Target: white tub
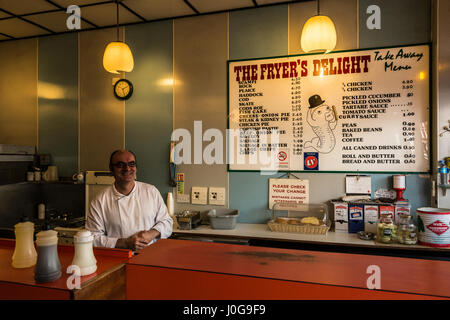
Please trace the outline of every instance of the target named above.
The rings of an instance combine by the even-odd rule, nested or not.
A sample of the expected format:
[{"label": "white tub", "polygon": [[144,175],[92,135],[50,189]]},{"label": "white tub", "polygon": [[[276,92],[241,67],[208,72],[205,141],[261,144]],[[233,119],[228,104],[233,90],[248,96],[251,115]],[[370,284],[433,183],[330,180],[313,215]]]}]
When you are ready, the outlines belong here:
[{"label": "white tub", "polygon": [[438,247],[450,247],[450,209],[426,207],[416,209],[417,214],[418,228],[418,237],[419,243],[427,246]]}]

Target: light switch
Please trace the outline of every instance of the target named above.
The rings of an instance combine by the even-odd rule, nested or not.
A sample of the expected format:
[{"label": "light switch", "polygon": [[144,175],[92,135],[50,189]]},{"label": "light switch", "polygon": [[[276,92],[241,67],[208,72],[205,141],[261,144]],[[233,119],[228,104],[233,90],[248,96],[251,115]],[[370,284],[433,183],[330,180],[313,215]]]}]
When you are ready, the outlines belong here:
[{"label": "light switch", "polygon": [[192,187],[191,196],[191,203],[194,204],[207,204],[207,192],[208,188],[206,187]]},{"label": "light switch", "polygon": [[225,205],[225,188],[211,187],[209,189],[209,204],[216,205]]}]

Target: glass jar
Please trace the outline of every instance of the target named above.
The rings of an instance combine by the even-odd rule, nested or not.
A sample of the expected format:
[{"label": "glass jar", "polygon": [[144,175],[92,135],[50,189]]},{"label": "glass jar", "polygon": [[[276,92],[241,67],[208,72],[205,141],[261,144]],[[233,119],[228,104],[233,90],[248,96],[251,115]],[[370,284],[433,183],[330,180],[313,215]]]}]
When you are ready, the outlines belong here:
[{"label": "glass jar", "polygon": [[382,215],[377,225],[377,241],[384,243],[392,243],[396,241],[397,235],[397,227],[394,223],[391,214],[386,214],[388,215]]},{"label": "glass jar", "polygon": [[398,232],[397,233],[398,242],[404,244],[409,244],[409,245],[418,243],[417,242],[417,227],[413,224],[411,220],[411,216],[407,214],[401,214],[399,218]]}]

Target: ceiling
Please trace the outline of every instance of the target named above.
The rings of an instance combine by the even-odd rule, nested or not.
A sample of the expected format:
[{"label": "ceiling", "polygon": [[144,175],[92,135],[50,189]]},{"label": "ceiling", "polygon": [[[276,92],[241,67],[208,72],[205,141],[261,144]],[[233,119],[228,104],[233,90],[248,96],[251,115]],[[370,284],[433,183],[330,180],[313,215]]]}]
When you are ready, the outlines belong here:
[{"label": "ceiling", "polygon": [[[64,33],[112,27],[117,25],[117,7],[116,0],[0,0],[0,42],[5,41]],[[312,0],[119,0],[119,25],[127,25],[159,20],[193,16],[219,12],[229,11],[287,3],[308,1]],[[67,13],[67,8],[72,5],[77,5],[80,10],[79,29],[69,29],[67,23],[68,18],[73,23],[75,19],[76,12],[72,11]]]}]

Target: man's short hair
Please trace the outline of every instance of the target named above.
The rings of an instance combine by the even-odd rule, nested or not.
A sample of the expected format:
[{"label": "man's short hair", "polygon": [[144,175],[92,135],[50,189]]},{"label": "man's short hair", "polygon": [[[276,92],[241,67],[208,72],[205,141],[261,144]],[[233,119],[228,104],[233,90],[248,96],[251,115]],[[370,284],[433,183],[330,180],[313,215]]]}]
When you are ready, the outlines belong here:
[{"label": "man's short hair", "polygon": [[135,158],[136,166],[137,168],[137,161],[136,156],[133,151],[124,149],[118,149],[114,151],[113,151],[110,156],[109,164],[109,168],[112,173],[113,169],[113,165],[112,160],[115,154],[120,153],[127,152],[131,153],[134,157]]}]

